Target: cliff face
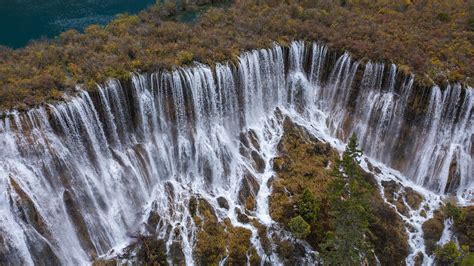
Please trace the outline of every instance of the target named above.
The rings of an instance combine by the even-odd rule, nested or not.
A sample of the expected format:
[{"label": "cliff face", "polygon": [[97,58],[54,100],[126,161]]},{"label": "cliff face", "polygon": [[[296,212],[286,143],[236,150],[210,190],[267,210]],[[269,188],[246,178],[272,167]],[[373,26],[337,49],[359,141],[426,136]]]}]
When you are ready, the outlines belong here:
[{"label": "cliff face", "polygon": [[[389,253],[400,263],[408,252],[407,263],[413,263],[420,252],[427,258],[420,224],[432,216],[440,201],[440,194],[448,191],[464,202],[472,201],[472,126],[473,90],[455,85],[414,90],[413,76],[407,76],[392,65],[357,62],[348,54],[338,54],[317,43],[294,42],[287,48],[276,45],[270,49],[250,51],[241,55],[236,64],[218,64],[213,68],[203,65],[166,72],[137,75],[126,81],[110,80],[92,92],[81,91],[67,102],[44,106],[25,112],[5,112],[0,121],[0,140],[4,148],[0,150],[1,212],[2,250],[14,251],[7,258],[8,262],[30,264],[43,262],[41,254],[52,254],[63,264],[87,263],[102,255],[113,256],[120,252],[117,248],[139,236],[138,241],[146,244],[150,235],[163,241],[156,241],[155,258],[181,261],[189,264],[200,261],[238,260],[261,261],[276,262],[295,259],[301,263],[317,263],[318,236],[297,242],[286,229],[293,198],[306,186],[317,195],[331,179],[326,169],[344,147],[343,143],[353,132],[358,135],[366,156],[360,165],[367,174],[365,179],[373,188],[371,238],[377,258]],[[393,235],[397,247],[390,244],[386,234]],[[225,246],[227,257],[216,256]],[[402,233],[400,218],[408,229]],[[298,256],[291,259],[289,248]],[[419,196],[405,187],[412,186]],[[203,245],[208,242],[217,243],[213,246]]]}]

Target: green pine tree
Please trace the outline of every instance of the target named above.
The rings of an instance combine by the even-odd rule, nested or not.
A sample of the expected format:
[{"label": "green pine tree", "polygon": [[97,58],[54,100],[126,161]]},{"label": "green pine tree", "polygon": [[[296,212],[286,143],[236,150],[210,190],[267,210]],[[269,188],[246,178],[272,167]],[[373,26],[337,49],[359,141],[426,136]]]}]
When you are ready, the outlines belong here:
[{"label": "green pine tree", "polygon": [[319,203],[313,194],[307,189],[305,189],[303,193],[297,202],[298,210],[300,214],[308,223],[312,223],[316,221],[317,215],[319,211]]},{"label": "green pine tree", "polygon": [[354,265],[359,264],[365,260],[370,252],[371,248],[366,238],[370,233],[368,226],[370,217],[369,206],[369,202],[370,190],[367,183],[362,177],[362,173],[359,166],[362,151],[358,148],[357,137],[353,134],[340,161],[339,159],[334,168],[334,174],[337,178],[330,186],[327,197],[330,203],[330,208],[332,231],[327,234],[326,239],[321,245],[321,252],[325,264],[332,265]]},{"label": "green pine tree", "polygon": [[300,216],[295,216],[297,217],[292,218],[289,223],[288,226],[290,230],[296,238],[303,239],[307,237],[310,233],[311,232],[311,228],[309,224]]}]

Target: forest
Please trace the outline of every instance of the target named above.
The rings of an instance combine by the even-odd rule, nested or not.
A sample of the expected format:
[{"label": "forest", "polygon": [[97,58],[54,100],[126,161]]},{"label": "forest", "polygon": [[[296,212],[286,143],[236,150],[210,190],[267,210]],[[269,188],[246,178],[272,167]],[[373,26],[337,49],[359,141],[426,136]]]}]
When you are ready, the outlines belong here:
[{"label": "forest", "polygon": [[[356,59],[392,62],[398,65],[400,71],[416,74],[417,82],[425,86],[436,84],[444,85],[448,81],[472,86],[474,44],[474,1],[411,0],[381,1],[359,0],[237,0],[231,4],[202,9],[222,1],[184,1],[177,5],[174,1],[161,1],[137,15],[120,14],[106,26],[91,25],[82,32],[70,30],[51,40],[34,41],[24,48],[12,50],[6,47],[0,47],[0,110],[18,109],[24,110],[42,103],[64,100],[75,93],[77,85],[82,89],[90,90],[109,78],[127,79],[132,72],[148,72],[171,69],[199,62],[209,64],[236,59],[242,51],[270,46],[275,42],[284,45],[294,40],[319,41],[338,51],[349,51]],[[183,22],[179,15],[194,10],[202,15],[195,21]]]}]

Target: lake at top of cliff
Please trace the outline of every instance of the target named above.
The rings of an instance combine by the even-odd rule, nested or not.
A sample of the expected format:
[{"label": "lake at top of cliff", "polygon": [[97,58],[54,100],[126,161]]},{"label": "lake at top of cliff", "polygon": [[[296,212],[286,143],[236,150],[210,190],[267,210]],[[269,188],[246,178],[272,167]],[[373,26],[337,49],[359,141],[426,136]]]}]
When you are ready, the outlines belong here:
[{"label": "lake at top of cliff", "polygon": [[45,37],[50,38],[56,36],[60,33],[71,28],[82,30],[89,25],[94,24],[105,24],[112,19],[119,13],[136,13],[144,9],[155,2],[155,0],[0,0],[0,45],[3,45],[15,48],[25,46],[29,41]]}]

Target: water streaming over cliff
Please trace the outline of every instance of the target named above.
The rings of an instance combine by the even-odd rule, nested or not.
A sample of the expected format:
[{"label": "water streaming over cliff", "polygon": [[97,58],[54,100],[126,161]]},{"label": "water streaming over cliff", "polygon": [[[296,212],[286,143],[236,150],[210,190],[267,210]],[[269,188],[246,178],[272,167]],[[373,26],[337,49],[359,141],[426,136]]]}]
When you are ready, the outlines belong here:
[{"label": "water streaming over cliff", "polygon": [[[355,61],[347,53],[340,55],[330,52],[324,45],[295,42],[287,49],[276,45],[272,48],[244,53],[235,65],[228,63],[211,67],[198,64],[194,67],[134,76],[129,82],[109,81],[94,92],[83,91],[66,103],[43,106],[25,113],[9,112],[0,121],[0,247],[0,262],[16,264],[44,261],[48,263],[83,264],[95,257],[127,244],[133,235],[146,230],[143,225],[151,212],[158,214],[161,220],[155,229],[171,248],[174,242],[181,246],[187,264],[194,264],[192,253],[196,231],[188,206],[193,195],[204,198],[215,208],[219,219],[230,218],[233,225],[246,227],[252,231],[252,243],[261,257],[273,263],[279,263],[277,254],[266,255],[263,251],[255,227],[238,222],[236,208],[243,210],[242,186],[257,198],[257,209],[250,214],[268,227],[273,223],[268,210],[268,197],[271,191],[266,184],[273,174],[271,161],[282,133],[282,116],[286,115],[305,126],[315,135],[341,149],[343,141],[353,132],[357,133],[367,156],[393,173],[379,178],[400,178],[422,186],[438,194],[451,193],[467,204],[472,203],[474,189],[473,148],[473,110],[474,90],[453,85],[443,88],[416,88],[413,76],[402,75],[394,65],[369,62],[365,64]],[[419,233],[413,235],[413,252],[423,249]],[[224,197],[230,206],[227,210],[218,207],[217,197]]]}]

